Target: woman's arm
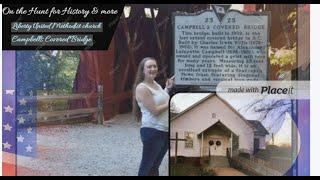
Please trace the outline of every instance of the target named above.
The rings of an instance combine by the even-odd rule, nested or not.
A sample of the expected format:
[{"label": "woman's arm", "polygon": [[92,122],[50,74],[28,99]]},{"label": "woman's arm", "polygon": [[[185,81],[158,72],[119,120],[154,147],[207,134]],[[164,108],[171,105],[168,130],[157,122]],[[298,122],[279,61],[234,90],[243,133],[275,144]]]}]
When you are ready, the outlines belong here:
[{"label": "woman's arm", "polygon": [[150,112],[155,115],[158,115],[165,110],[168,109],[168,103],[170,102],[167,102],[163,104],[157,106],[154,101],[151,93],[149,89],[143,86],[139,85],[138,85],[136,89],[136,96],[137,98]]},{"label": "woman's arm", "polygon": [[170,93],[168,88],[166,86],[164,90],[167,92],[168,95]]}]

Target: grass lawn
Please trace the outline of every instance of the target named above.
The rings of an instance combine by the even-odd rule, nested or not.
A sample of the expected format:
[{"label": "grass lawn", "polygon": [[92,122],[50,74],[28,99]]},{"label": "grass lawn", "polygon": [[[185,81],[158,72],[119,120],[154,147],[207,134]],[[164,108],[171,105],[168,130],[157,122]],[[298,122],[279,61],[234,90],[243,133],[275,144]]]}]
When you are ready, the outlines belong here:
[{"label": "grass lawn", "polygon": [[170,175],[173,176],[196,176],[200,174],[201,172],[201,167],[197,167],[191,164],[187,163],[179,164],[179,163],[177,164],[171,164],[170,167]]},{"label": "grass lawn", "polygon": [[211,176],[215,175],[202,169],[204,168],[200,166],[195,166],[195,165],[189,162],[188,163],[184,162],[186,163],[170,164],[170,176]]}]

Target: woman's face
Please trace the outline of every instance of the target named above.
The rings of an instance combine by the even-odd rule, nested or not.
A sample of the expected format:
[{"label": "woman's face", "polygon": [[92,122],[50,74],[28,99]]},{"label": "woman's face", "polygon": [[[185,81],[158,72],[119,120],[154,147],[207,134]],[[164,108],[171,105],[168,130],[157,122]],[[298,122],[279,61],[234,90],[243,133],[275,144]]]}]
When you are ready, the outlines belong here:
[{"label": "woman's face", "polygon": [[155,60],[149,59],[151,60],[147,60],[145,63],[144,67],[144,71],[143,71],[146,79],[147,78],[155,79],[158,73],[158,69],[157,64]]}]

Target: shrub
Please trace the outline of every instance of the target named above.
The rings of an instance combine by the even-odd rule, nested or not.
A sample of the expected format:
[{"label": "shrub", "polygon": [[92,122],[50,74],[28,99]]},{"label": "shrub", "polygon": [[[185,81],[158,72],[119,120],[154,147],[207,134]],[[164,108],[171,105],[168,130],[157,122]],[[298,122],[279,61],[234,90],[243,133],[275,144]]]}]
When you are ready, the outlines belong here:
[{"label": "shrub", "polygon": [[202,165],[201,160],[201,159],[202,158],[198,157],[196,158],[195,158],[194,162],[194,166],[199,167]]},{"label": "shrub", "polygon": [[181,164],[180,163],[182,164],[183,163],[185,162],[185,157],[181,156],[178,156],[177,159],[177,163]]},{"label": "shrub", "polygon": [[255,155],[255,157],[260,158],[258,159],[269,160],[271,155],[270,152],[270,151],[262,149],[263,150],[259,150]]},{"label": "shrub", "polygon": [[200,176],[215,176],[215,173],[209,170],[201,169],[199,175]]},{"label": "shrub", "polygon": [[239,155],[239,157],[244,157],[242,158],[250,159],[250,154],[245,152],[240,152]]}]

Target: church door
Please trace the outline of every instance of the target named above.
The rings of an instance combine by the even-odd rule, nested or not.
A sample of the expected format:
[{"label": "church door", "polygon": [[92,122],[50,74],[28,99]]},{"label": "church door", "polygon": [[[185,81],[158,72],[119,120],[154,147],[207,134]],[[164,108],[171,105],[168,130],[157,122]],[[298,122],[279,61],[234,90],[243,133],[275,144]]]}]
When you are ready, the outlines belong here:
[{"label": "church door", "polygon": [[260,149],[260,140],[257,138],[255,138],[254,141],[254,154],[256,154]]},{"label": "church door", "polygon": [[223,140],[219,138],[215,139],[213,139],[209,140],[210,153],[211,156],[226,156],[226,151],[225,153],[224,147]]}]

